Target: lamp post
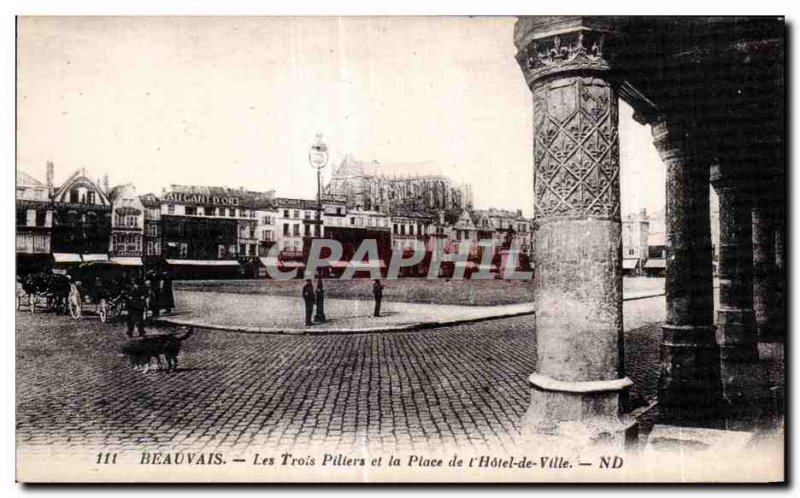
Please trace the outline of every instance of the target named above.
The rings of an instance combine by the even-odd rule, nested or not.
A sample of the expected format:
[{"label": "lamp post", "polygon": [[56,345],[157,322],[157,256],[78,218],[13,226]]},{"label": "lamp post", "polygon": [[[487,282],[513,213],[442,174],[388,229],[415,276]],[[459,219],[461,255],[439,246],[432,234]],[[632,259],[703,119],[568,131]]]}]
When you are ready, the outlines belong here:
[{"label": "lamp post", "polygon": [[[321,215],[322,211],[321,194],[321,170],[327,165],[328,159],[328,153],[327,146],[322,140],[322,136],[319,132],[316,136],[316,142],[311,145],[309,152],[309,163],[317,172],[317,206],[315,235],[320,238],[322,224]],[[314,318],[314,322],[324,322],[326,319],[324,311],[324,292],[321,275],[318,273],[318,281],[316,291],[316,312]]]}]

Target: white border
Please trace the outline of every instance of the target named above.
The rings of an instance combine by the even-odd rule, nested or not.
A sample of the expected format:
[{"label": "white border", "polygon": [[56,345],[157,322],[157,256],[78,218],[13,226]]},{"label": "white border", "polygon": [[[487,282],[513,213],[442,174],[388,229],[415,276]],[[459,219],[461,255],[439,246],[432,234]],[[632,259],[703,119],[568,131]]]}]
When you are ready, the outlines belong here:
[{"label": "white border", "polygon": [[[14,261],[13,242],[14,198],[10,195],[14,178],[14,47],[15,15],[271,15],[502,15],[525,14],[724,15],[787,15],[790,30],[787,68],[796,67],[797,57],[793,41],[796,36],[798,2],[763,0],[744,3],[715,1],[710,3],[672,0],[663,2],[642,1],[630,2],[607,0],[557,2],[468,0],[446,3],[429,0],[407,0],[390,4],[360,0],[329,1],[321,0],[295,0],[291,2],[234,0],[194,0],[190,2],[168,2],[164,0],[108,1],[7,0],[1,7],[2,43],[0,47],[0,65],[4,70],[0,100],[5,131],[0,137],[0,150],[7,166],[2,171],[2,184],[7,193],[1,205],[3,242],[0,246],[0,260],[5,261],[0,278],[0,300],[10,312],[13,294]],[[133,488],[119,489],[51,488],[30,490],[14,484],[14,315],[1,312],[3,345],[1,358],[3,403],[0,412],[2,427],[0,434],[0,467],[3,496],[16,496],[28,491],[39,493],[57,492],[78,495],[88,493],[145,494],[152,497],[197,494],[221,495],[244,490],[227,488],[193,489],[168,488]],[[253,493],[276,495],[316,492],[352,493],[397,492],[420,494],[481,493],[499,491],[484,488],[466,489],[393,489],[368,487],[354,488],[284,488],[248,489]],[[686,489],[642,488],[600,489],[572,488],[567,494],[599,493],[604,494],[681,492],[681,496],[713,493],[761,493],[759,488],[721,489],[696,488]],[[554,493],[553,488],[500,488],[500,492],[548,494]],[[790,223],[790,249],[794,247],[791,237],[798,227],[795,205],[791,205]],[[799,174],[790,175],[790,192],[798,192]],[[798,132],[790,127],[789,144],[797,143]],[[792,336],[792,359],[797,358],[797,338]],[[794,400],[797,382],[790,378],[792,389],[790,401]],[[796,101],[793,97],[787,118],[791,121]],[[795,433],[796,409],[792,411],[791,433]],[[797,293],[793,293],[792,309],[798,310]],[[789,260],[794,261],[795,250]]]}]

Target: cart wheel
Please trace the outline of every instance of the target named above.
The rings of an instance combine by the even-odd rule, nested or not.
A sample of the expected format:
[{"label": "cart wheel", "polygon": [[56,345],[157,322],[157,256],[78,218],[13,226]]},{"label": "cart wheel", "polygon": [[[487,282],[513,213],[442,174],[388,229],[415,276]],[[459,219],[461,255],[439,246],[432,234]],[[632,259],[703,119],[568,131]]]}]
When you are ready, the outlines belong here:
[{"label": "cart wheel", "polygon": [[100,318],[101,322],[106,323],[108,319],[108,309],[106,299],[104,299],[104,298],[100,300],[98,307],[98,314]]},{"label": "cart wheel", "polygon": [[81,306],[81,304],[70,301],[68,305],[68,309],[71,317],[76,320],[80,318],[79,313],[79,308],[77,307]]}]

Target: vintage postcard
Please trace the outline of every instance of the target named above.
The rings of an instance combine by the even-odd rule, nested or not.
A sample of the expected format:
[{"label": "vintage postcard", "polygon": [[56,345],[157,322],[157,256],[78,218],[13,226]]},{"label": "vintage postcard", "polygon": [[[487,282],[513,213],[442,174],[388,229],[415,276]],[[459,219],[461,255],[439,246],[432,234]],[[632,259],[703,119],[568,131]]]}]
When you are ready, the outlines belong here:
[{"label": "vintage postcard", "polygon": [[16,21],[16,473],[18,482],[453,482],[782,483],[785,479],[786,334],[785,23],[782,17],[525,16],[496,17],[21,16]]}]

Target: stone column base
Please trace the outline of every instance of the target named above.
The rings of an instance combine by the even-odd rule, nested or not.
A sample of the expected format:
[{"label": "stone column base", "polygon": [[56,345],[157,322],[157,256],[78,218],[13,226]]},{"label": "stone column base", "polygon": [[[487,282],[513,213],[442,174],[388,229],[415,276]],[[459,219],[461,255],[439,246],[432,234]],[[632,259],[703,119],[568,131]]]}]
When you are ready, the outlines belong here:
[{"label": "stone column base", "polygon": [[535,373],[528,378],[531,385],[531,402],[524,418],[522,431],[525,436],[534,438],[538,435],[555,436],[560,443],[566,446],[583,447],[597,446],[623,448],[631,448],[636,444],[638,437],[638,424],[632,417],[619,414],[619,396],[632,386],[633,382],[628,378],[604,381],[567,382],[557,380]]},{"label": "stone column base", "polygon": [[717,311],[717,340],[720,345],[720,355],[722,361],[735,362],[758,362],[758,346],[756,334],[754,313],[752,309],[741,309],[723,308]]},{"label": "stone column base", "polygon": [[660,423],[667,423],[692,426],[713,427],[720,427],[723,410],[723,400],[720,373],[720,349],[716,342],[715,327],[710,325],[676,325],[664,324],[662,328],[662,339],[660,355],[661,362],[658,398]]}]

